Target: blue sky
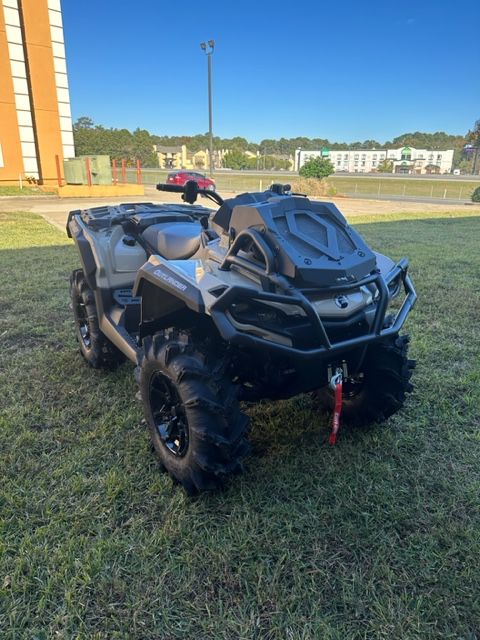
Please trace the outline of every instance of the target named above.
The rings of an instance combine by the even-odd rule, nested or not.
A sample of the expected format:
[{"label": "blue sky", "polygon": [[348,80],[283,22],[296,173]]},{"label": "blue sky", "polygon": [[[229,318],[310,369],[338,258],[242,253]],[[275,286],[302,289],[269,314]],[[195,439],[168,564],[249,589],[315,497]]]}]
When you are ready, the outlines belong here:
[{"label": "blue sky", "polygon": [[322,137],[338,141],[376,139],[382,142],[408,131],[464,133],[480,115],[480,0],[397,0],[342,0],[333,2],[302,0],[286,4],[264,0],[221,1],[109,0],[62,0],[73,116],[90,115],[96,122],[115,127],[145,128],[156,134],[173,135],[203,133],[208,129],[206,60],[198,44],[212,37],[217,42],[213,63],[214,103],[214,134],[224,137],[240,135],[252,140],[295,136]]}]

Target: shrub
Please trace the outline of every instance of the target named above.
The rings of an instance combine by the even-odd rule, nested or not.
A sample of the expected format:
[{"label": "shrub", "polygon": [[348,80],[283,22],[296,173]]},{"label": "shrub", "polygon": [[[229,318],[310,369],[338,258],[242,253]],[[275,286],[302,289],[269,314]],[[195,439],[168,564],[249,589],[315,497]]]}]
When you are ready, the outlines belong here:
[{"label": "shrub", "polygon": [[330,160],[322,157],[315,157],[310,159],[299,169],[299,175],[305,178],[315,178],[320,179],[330,176],[334,171],[334,167]]},{"label": "shrub", "polygon": [[473,191],[471,198],[473,202],[480,202],[480,186]]},{"label": "shrub", "polygon": [[241,170],[246,169],[249,165],[249,159],[247,155],[241,151],[236,150],[232,150],[225,154],[223,161],[223,166],[226,168]]},{"label": "shrub", "polygon": [[300,178],[292,181],[292,191],[310,196],[323,197],[327,195],[330,196],[336,195],[337,191],[330,182],[324,179],[312,178]]}]

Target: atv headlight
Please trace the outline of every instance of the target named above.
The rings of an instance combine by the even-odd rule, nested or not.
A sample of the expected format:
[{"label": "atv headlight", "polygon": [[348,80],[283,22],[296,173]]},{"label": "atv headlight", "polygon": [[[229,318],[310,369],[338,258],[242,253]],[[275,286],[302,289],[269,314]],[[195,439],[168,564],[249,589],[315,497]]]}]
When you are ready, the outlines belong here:
[{"label": "atv headlight", "polygon": [[371,305],[374,298],[374,294],[377,289],[371,289],[367,286],[363,286],[357,289],[334,295],[330,294],[328,296],[316,297],[310,300],[318,315],[322,318],[334,318],[350,316]]},{"label": "atv headlight", "polygon": [[234,302],[226,313],[231,323],[240,331],[256,335],[266,340],[289,346],[293,344],[291,332],[305,321],[306,315],[304,310],[300,306],[254,299]]}]

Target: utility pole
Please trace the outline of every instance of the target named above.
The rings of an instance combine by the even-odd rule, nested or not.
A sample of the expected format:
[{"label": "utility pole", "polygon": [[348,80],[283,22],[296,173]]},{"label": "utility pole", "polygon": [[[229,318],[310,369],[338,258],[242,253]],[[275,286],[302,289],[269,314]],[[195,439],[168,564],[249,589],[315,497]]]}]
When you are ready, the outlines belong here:
[{"label": "utility pole", "polygon": [[214,51],[215,43],[214,39],[200,44],[201,49],[206,53],[208,66],[208,96],[209,118],[209,170],[210,176],[213,176],[214,170],[213,141],[213,118],[212,95],[212,56]]}]

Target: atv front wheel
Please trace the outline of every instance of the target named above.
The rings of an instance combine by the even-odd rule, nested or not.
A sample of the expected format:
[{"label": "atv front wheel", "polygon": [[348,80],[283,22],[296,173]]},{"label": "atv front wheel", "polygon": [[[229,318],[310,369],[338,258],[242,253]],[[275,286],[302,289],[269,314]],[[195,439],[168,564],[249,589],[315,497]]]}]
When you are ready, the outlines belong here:
[{"label": "atv front wheel", "polygon": [[124,356],[101,331],[99,327],[98,315],[94,295],[87,282],[83,270],[74,270],[70,278],[70,292],[72,308],[74,314],[75,328],[81,354],[90,366],[94,368],[102,368],[113,369],[125,360]]},{"label": "atv front wheel", "polygon": [[146,416],[153,444],[163,466],[177,482],[181,484],[189,495],[221,486],[227,475],[242,471],[240,459],[248,453],[249,447],[244,435],[250,421],[240,410],[237,398],[237,389],[223,373],[222,363],[210,357],[206,349],[194,343],[189,333],[170,329],[145,339],[145,354],[140,373],[140,389]]},{"label": "atv front wheel", "polygon": [[[345,422],[360,426],[383,421],[401,409],[406,399],[406,393],[413,391],[413,385],[409,382],[416,362],[407,358],[409,338],[407,335],[401,336],[396,335],[392,337],[370,345],[367,349],[361,372],[356,376],[344,380],[342,418]],[[314,392],[314,399],[324,408],[330,411],[334,410],[334,393],[329,385]]]}]

